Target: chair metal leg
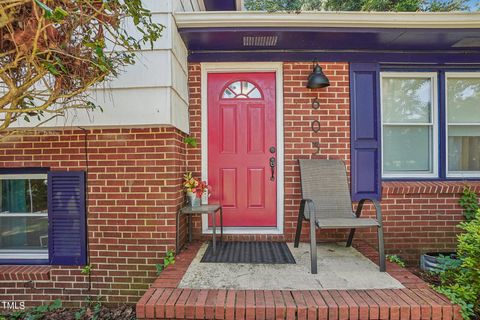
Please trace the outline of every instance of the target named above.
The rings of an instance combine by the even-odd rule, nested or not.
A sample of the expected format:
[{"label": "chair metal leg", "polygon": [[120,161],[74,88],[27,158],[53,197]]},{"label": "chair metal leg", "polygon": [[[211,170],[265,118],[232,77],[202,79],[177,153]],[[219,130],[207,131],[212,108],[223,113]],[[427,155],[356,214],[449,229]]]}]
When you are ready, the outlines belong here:
[{"label": "chair metal leg", "polygon": [[223,211],[221,206],[220,209],[220,226],[221,230],[220,241],[223,245]]},{"label": "chair metal leg", "polygon": [[213,240],[212,238],[213,246],[213,252],[215,256],[217,252],[216,251],[216,213],[217,212],[213,211],[212,216],[212,232]]},{"label": "chair metal leg", "polygon": [[350,231],[348,239],[346,245],[346,247],[350,247],[352,244],[356,229],[354,228],[353,227]]},{"label": "chair metal leg", "polygon": [[313,274],[317,274],[317,258],[316,229],[315,219],[314,217],[310,217],[310,241],[311,261],[311,273]]},{"label": "chair metal leg", "polygon": [[303,200],[300,205],[299,213],[298,215],[296,232],[295,236],[294,247],[297,248],[298,248],[300,239],[302,226],[303,220],[303,212],[305,207],[305,203]]},{"label": "chair metal leg", "polygon": [[383,228],[381,224],[378,228],[377,232],[378,238],[379,261],[379,263],[380,272],[385,272],[386,270],[385,253],[384,249],[384,245]]}]

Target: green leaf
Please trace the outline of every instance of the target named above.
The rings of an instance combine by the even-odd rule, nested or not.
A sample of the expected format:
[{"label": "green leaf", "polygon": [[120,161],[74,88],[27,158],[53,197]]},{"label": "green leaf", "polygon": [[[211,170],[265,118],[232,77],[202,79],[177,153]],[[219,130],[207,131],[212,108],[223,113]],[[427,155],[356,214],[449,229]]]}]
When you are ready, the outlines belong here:
[{"label": "green leaf", "polygon": [[[60,67],[61,71],[65,74],[68,74],[68,70],[62,62],[61,58],[55,57],[56,64],[55,65],[59,67]],[[55,69],[56,70],[58,71],[59,70]]]},{"label": "green leaf", "polygon": [[60,21],[62,20],[69,15],[67,11],[60,7],[56,7],[53,12],[52,18],[56,21]]},{"label": "green leaf", "polygon": [[36,309],[37,312],[42,313],[47,312],[49,309],[49,305],[40,305],[42,306],[38,306]]},{"label": "green leaf", "polygon": [[57,299],[49,306],[49,310],[52,311],[56,310],[62,307],[62,301],[59,299]]},{"label": "green leaf", "polygon": [[198,143],[196,138],[194,137],[185,137],[184,139],[184,143],[193,147],[197,147]]},{"label": "green leaf", "polygon": [[39,0],[35,0],[35,1],[40,8],[44,11],[44,17],[46,18],[50,18],[52,15],[53,10],[49,7],[43,3]]},{"label": "green leaf", "polygon": [[55,67],[52,63],[48,62],[47,61],[44,65],[47,70],[52,74],[55,76],[59,76],[60,74],[60,73]]}]

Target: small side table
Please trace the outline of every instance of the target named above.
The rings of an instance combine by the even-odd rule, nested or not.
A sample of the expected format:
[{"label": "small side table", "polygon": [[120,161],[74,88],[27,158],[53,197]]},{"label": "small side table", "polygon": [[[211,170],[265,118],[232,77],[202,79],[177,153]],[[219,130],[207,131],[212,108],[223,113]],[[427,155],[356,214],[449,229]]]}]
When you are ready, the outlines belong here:
[{"label": "small side table", "polygon": [[188,206],[183,207],[178,211],[176,225],[177,225],[176,240],[177,251],[178,253],[179,233],[179,221],[181,215],[188,215],[188,238],[190,243],[192,240],[192,215],[198,214],[202,215],[203,214],[212,215],[212,219],[213,249],[214,254],[216,254],[216,213],[219,212],[220,214],[220,230],[221,234],[220,237],[220,241],[224,240],[223,239],[223,212],[221,204],[211,204],[207,205],[202,205],[194,207]]}]

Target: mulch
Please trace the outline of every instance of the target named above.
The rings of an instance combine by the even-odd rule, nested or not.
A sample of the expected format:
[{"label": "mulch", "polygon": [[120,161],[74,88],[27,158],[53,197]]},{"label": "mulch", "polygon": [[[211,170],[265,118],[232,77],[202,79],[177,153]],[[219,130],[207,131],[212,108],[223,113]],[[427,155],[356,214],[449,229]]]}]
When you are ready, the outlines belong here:
[{"label": "mulch", "polygon": [[[95,317],[93,310],[88,309],[83,316],[79,319],[75,319],[75,313],[79,310],[77,309],[61,308],[51,312],[44,313],[42,318],[34,318],[40,320],[90,320],[94,319],[103,320],[136,320],[135,306],[127,305],[121,305],[123,306],[109,308],[103,305],[96,315],[98,317],[94,318]],[[9,319],[8,314],[5,319]]]},{"label": "mulch", "polygon": [[410,272],[417,276],[427,283],[431,285],[437,286],[441,284],[439,276],[430,272],[426,272],[417,267],[413,268],[413,267],[409,268],[408,268]]}]

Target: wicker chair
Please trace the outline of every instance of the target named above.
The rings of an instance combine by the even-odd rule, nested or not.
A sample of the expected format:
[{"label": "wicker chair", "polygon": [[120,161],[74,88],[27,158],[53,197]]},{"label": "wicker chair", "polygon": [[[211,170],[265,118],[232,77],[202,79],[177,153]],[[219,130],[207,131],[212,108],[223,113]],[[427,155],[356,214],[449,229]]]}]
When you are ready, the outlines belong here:
[{"label": "wicker chair", "polygon": [[[345,165],[342,161],[336,160],[299,160],[301,174],[302,194],[302,199],[299,212],[294,246],[298,248],[303,220],[309,220],[310,224],[310,230],[311,270],[312,274],[317,274],[316,228],[323,229],[351,229],[346,246],[351,246],[356,228],[377,227],[378,235],[379,263],[381,273],[385,271],[385,258],[383,238],[382,217],[380,204],[375,200],[369,199],[362,199],[358,204],[355,214],[353,212]],[[366,218],[360,218],[361,212],[364,204],[366,200],[372,201],[376,210],[376,219]]]}]

